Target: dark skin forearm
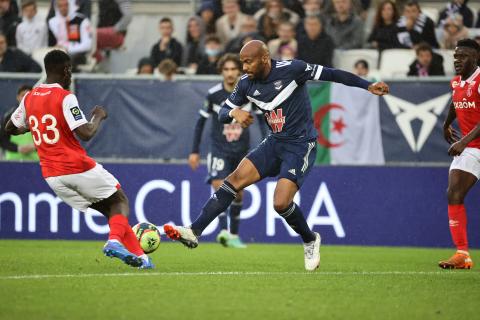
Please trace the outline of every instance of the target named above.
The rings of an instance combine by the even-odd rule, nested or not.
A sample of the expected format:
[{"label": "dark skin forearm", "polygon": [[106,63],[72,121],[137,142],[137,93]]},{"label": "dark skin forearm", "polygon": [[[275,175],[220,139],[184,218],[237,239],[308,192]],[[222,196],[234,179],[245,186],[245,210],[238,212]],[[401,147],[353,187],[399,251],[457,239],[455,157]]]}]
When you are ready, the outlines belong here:
[{"label": "dark skin forearm", "polygon": [[82,140],[87,141],[94,137],[99,128],[102,121],[107,118],[107,114],[104,108],[96,105],[92,112],[92,116],[91,120],[87,123],[79,127],[74,130],[75,134]]},{"label": "dark skin forearm", "polygon": [[448,128],[453,122],[456,118],[456,114],[455,109],[453,103],[454,102],[450,102],[449,112],[448,113],[446,118],[444,122],[444,128]]},{"label": "dark skin forearm", "polygon": [[5,133],[9,135],[20,135],[25,133],[29,131],[29,128],[23,128],[25,127],[19,128],[17,128],[10,119],[7,123],[5,127]]}]

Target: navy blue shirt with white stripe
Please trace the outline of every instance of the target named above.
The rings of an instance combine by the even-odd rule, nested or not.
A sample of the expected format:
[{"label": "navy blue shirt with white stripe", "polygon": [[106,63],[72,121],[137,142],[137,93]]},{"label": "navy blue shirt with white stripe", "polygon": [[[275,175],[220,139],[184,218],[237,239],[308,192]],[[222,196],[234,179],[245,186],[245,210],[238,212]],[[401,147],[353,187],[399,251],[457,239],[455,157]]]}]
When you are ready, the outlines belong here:
[{"label": "navy blue shirt with white stripe", "polygon": [[[246,153],[249,149],[250,139],[249,128],[244,129],[237,123],[225,124],[220,122],[218,118],[218,114],[222,106],[231,93],[225,90],[223,83],[220,83],[209,89],[203,108],[199,110],[200,116],[208,119],[213,114],[210,132],[211,140],[212,144],[211,149],[212,152],[217,154],[219,153],[227,155],[231,153]],[[251,104],[247,102],[241,105],[243,110],[249,111],[253,110]]]},{"label": "navy blue shirt with white stripe", "polygon": [[305,83],[310,80],[318,80],[338,82],[351,86],[367,89],[371,83],[345,71],[324,67],[320,65],[310,64],[300,60],[293,60],[281,61],[271,60],[271,71],[265,79],[249,79],[246,75],[242,76],[235,89],[225,103],[219,116],[222,122],[229,122],[233,120],[227,115],[231,109],[238,108],[248,102],[254,103],[264,114],[274,137],[279,139],[301,141],[312,141],[316,139],[317,132],[313,124],[311,104]]}]

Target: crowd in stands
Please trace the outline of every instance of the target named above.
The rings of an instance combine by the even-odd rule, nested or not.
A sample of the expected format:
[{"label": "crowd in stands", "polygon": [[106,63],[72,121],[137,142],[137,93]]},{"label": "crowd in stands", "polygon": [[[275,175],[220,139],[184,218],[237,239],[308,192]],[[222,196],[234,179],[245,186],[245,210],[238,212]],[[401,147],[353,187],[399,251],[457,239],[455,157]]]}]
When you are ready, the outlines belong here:
[{"label": "crowd in stands", "polygon": [[[311,63],[334,66],[334,50],[344,50],[366,48],[382,51],[389,49],[404,48],[415,50],[417,58],[410,67],[408,74],[423,76],[444,74],[442,57],[435,53],[435,49],[454,49],[457,41],[468,36],[470,28],[480,28],[480,10],[476,15],[468,6],[468,0],[451,0],[440,13],[438,21],[434,21],[424,13],[419,1],[380,1],[375,9],[373,25],[367,27],[367,14],[372,4],[370,0],[202,0],[195,15],[188,19],[185,39],[174,38],[175,27],[172,18],[162,17],[159,21],[159,39],[138,63],[138,74],[149,74],[157,70],[165,75],[175,72],[185,72],[191,74],[217,74],[216,64],[223,53],[238,53],[245,43],[253,39],[265,41],[274,59],[289,59],[298,58]],[[131,0],[98,0],[98,22],[95,28],[91,25],[91,0],[52,0],[50,12],[46,21],[37,17],[37,5],[35,0],[20,0],[20,13],[16,0],[0,0],[0,71],[17,72],[38,72],[40,67],[31,57],[35,55],[35,51],[48,46],[62,48],[72,56],[75,72],[93,56],[97,62],[107,58],[109,51],[122,48],[132,15]]]}]

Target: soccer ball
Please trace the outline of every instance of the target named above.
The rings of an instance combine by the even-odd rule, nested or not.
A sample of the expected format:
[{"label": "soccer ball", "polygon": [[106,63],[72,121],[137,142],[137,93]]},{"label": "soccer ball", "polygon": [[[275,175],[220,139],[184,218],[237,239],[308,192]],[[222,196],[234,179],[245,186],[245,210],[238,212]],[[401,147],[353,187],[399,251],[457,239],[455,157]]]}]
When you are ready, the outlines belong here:
[{"label": "soccer ball", "polygon": [[136,236],[138,240],[143,251],[148,254],[154,252],[159,246],[161,239],[161,237],[157,227],[155,225],[148,222],[142,222],[144,223],[139,223],[132,227],[132,229]]}]

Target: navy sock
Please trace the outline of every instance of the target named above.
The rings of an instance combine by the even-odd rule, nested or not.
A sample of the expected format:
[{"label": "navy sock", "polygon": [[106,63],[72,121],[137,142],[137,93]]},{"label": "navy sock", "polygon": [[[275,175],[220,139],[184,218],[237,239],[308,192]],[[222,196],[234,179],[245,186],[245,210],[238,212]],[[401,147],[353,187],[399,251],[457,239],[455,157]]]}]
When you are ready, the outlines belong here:
[{"label": "navy sock", "polygon": [[218,216],[219,224],[220,229],[224,230],[228,230],[228,218],[226,213],[224,212],[223,212]]},{"label": "navy sock", "polygon": [[227,209],[236,196],[237,191],[228,181],[224,181],[220,188],[213,194],[203,207],[199,217],[192,223],[191,228],[194,233],[199,237],[203,231],[216,217]]},{"label": "navy sock", "polygon": [[307,243],[315,240],[315,235],[310,229],[302,212],[298,206],[293,202],[283,212],[279,212],[279,215],[283,217],[292,228],[295,232],[301,236],[304,243]]},{"label": "navy sock", "polygon": [[233,201],[229,208],[230,222],[230,233],[233,234],[238,235],[239,231],[239,229],[240,215],[243,203],[241,202]]}]

